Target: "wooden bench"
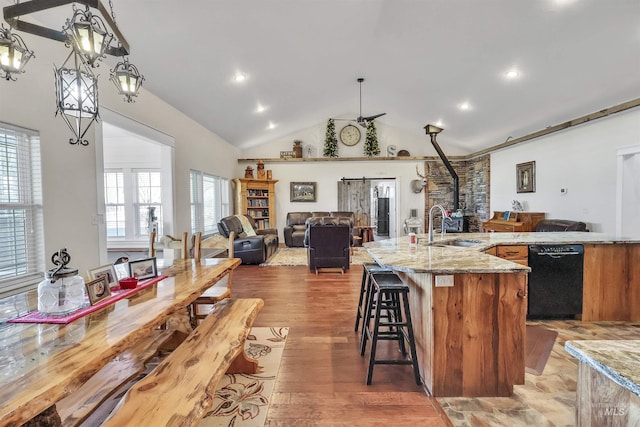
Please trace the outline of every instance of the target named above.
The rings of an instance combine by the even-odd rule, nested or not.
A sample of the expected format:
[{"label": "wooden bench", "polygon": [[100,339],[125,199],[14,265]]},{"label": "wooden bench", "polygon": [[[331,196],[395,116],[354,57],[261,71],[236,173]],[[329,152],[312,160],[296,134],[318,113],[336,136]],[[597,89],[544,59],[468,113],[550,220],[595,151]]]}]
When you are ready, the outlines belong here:
[{"label": "wooden bench", "polygon": [[81,424],[98,408],[106,401],[125,387],[129,382],[142,374],[146,368],[146,364],[162,350],[170,351],[176,348],[178,344],[185,338],[184,334],[173,330],[155,330],[146,338],[133,347],[126,351],[106,365],[73,393],[55,404],[63,426],[76,426]]},{"label": "wooden bench", "polygon": [[260,299],[227,299],[218,303],[208,317],[168,356],[148,375],[129,390],[102,426],[118,427],[126,425],[181,426],[194,425],[206,414],[212,405],[217,385],[225,372],[234,373],[257,373],[257,362],[246,355],[244,351],[244,342],[259,311],[265,303]]}]

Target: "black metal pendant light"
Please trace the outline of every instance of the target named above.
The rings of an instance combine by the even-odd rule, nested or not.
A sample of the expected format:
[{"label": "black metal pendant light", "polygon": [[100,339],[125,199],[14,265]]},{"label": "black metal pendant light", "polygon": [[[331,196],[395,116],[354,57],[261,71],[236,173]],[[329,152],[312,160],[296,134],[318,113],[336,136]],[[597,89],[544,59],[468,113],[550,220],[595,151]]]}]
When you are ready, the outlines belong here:
[{"label": "black metal pendant light", "polygon": [[34,56],[34,52],[28,49],[22,38],[18,35],[11,32],[10,28],[5,28],[3,24],[0,28],[0,65],[1,77],[7,80],[17,80],[12,76],[24,72],[24,67],[30,58]]},{"label": "black metal pendant light", "polygon": [[[98,79],[90,69],[98,66],[100,61],[108,55],[124,57],[111,72],[110,80],[114,83],[127,102],[133,102],[133,97],[137,96],[144,78],[135,66],[129,63],[126,57],[129,53],[128,43],[116,25],[112,0],[109,0],[109,11],[104,7],[100,0],[33,0],[4,7],[4,17],[11,28],[62,42],[71,47],[72,51],[61,67],[55,69],[56,81],[56,115],[60,114],[74,134],[69,140],[70,144],[88,146],[86,135],[92,123],[99,119],[98,88]],[[27,49],[21,38],[2,27],[0,34],[0,68],[6,80],[15,80],[11,75],[23,72],[24,66],[33,53]],[[73,16],[67,20],[61,31],[24,21],[20,18],[33,13],[69,4],[73,3]],[[76,8],[75,3],[85,5],[84,9]],[[91,9],[97,9],[100,15],[93,13]]]}]

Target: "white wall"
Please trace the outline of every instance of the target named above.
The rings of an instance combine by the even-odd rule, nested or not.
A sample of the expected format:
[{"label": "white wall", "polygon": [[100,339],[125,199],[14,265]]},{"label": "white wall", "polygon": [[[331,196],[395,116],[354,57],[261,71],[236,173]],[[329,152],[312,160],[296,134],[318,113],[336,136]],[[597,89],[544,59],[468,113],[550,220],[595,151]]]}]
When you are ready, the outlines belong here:
[{"label": "white wall", "polygon": [[[286,221],[286,213],[296,211],[326,211],[337,210],[337,193],[338,181],[342,178],[359,178],[364,176],[368,178],[396,178],[397,190],[397,208],[396,229],[398,234],[402,234],[402,221],[408,217],[412,208],[417,209],[420,217],[424,204],[424,192],[416,194],[411,191],[409,181],[416,178],[415,167],[417,161],[348,161],[326,162],[265,163],[265,169],[272,169],[273,179],[279,180],[275,187],[276,191],[276,202],[277,226],[279,233],[280,240],[284,241],[282,231]],[[290,185],[292,181],[317,182],[317,193],[316,202],[290,202]],[[241,164],[242,170],[247,164]]]},{"label": "white wall", "polygon": [[[616,204],[617,148],[637,144],[640,140],[640,109],[636,108],[558,132],[491,154],[491,185],[490,210],[509,210],[513,199],[523,202],[525,210],[546,213],[548,218],[586,221],[591,231],[615,234]],[[536,193],[516,193],[516,164],[529,161],[536,161]],[[561,194],[560,188],[567,188],[567,194]]]},{"label": "white wall", "polygon": [[[16,82],[0,81],[0,121],[39,131],[41,140],[45,241],[45,258],[48,268],[52,267],[49,259],[52,253],[62,247],[67,247],[72,257],[71,265],[83,272],[99,265],[98,227],[95,221],[97,213],[95,145],[90,135],[90,146],[73,146],[68,143],[71,133],[61,118],[55,116],[55,101],[53,64],[60,66],[70,51],[61,43],[24,34],[26,44],[36,52],[36,57],[27,64],[26,73],[19,76]],[[109,70],[116,64],[111,57],[95,71],[100,75],[100,104],[174,137],[176,142],[175,176],[176,230],[190,230],[189,169],[196,169],[228,178],[237,176],[237,162],[239,151],[177,110],[144,89],[134,104],[128,104],[119,96],[109,79]]]}]

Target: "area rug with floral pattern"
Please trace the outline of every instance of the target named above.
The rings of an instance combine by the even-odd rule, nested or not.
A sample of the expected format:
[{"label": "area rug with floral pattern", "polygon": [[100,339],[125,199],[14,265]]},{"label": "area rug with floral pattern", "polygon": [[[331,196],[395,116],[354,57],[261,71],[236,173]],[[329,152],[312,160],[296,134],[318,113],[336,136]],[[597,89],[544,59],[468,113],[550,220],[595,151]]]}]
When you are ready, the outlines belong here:
[{"label": "area rug with floral pattern", "polygon": [[[306,248],[288,248],[279,248],[277,252],[266,262],[259,266],[301,266],[308,265]],[[361,247],[355,247],[351,256],[350,263],[353,265],[360,265],[373,262],[373,260],[367,251]]]},{"label": "area rug with floral pattern", "polygon": [[288,327],[253,327],[245,342],[245,349],[248,356],[258,360],[259,364],[259,373],[254,375],[242,374],[226,374],[219,383],[214,399],[212,410],[198,423],[199,427],[264,427],[271,397],[275,384],[289,329]]}]

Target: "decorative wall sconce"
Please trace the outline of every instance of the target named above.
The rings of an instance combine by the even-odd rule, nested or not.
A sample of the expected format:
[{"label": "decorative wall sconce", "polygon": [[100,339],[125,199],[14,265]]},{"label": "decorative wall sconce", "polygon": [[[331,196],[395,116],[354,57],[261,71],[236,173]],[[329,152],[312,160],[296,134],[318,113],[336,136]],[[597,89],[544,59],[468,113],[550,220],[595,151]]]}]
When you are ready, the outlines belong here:
[{"label": "decorative wall sconce", "polygon": [[8,80],[17,80],[11,75],[24,73],[24,67],[31,57],[34,56],[34,52],[28,49],[22,38],[18,35],[13,33],[2,25],[0,28],[0,70],[2,73],[0,76]]},{"label": "decorative wall sconce", "polygon": [[[109,0],[109,12],[102,4],[100,0],[30,0],[3,8],[5,19],[13,29],[62,42],[73,49],[61,68],[55,69],[57,110],[74,133],[74,138],[69,139],[70,144],[87,146],[88,142],[85,136],[90,125],[99,118],[98,105],[98,80],[91,70],[107,55],[126,57],[129,53],[128,43],[116,25],[112,2]],[[16,80],[10,76],[23,71],[24,66],[33,53],[26,48],[21,38],[3,27],[0,33],[0,68],[6,80]],[[130,64],[126,58],[113,69],[110,79],[117,85],[120,94],[125,95],[126,102],[133,102],[132,98],[136,97],[144,79],[135,66]],[[73,4],[73,16],[67,20],[61,31],[25,21],[21,19],[33,13],[69,4]],[[84,10],[75,8],[75,2],[84,5]],[[91,12],[91,8],[99,10],[101,17]]]}]

